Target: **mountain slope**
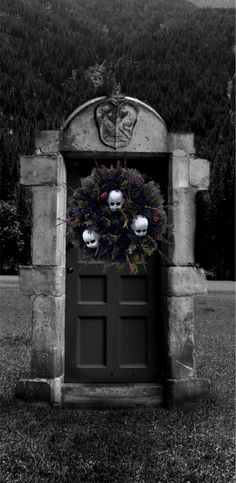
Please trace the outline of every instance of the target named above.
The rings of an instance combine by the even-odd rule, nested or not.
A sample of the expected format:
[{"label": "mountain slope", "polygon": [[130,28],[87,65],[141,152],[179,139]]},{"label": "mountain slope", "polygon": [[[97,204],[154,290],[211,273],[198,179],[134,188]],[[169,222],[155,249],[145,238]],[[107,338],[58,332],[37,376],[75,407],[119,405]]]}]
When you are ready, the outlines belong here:
[{"label": "mountain slope", "polygon": [[203,7],[222,8],[235,8],[235,0],[190,0],[191,2],[199,7]]},{"label": "mountain slope", "polygon": [[[83,102],[95,96],[111,93],[115,83],[119,84],[123,93],[146,101],[160,113],[170,130],[195,132],[198,155],[209,159],[212,163],[212,189],[210,199],[206,200],[207,218],[199,231],[201,235],[197,245],[199,261],[207,267],[222,267],[222,271],[231,270],[233,251],[233,152],[234,132],[232,122],[233,101],[228,92],[228,87],[234,73],[234,56],[232,48],[234,41],[234,14],[232,10],[202,10],[185,0],[93,0],[1,0],[0,11],[1,39],[0,60],[1,65],[0,84],[0,181],[1,197],[5,199],[14,197],[18,194],[19,154],[29,154],[33,150],[35,131],[58,128],[70,113]],[[211,244],[209,253],[209,236]]]}]

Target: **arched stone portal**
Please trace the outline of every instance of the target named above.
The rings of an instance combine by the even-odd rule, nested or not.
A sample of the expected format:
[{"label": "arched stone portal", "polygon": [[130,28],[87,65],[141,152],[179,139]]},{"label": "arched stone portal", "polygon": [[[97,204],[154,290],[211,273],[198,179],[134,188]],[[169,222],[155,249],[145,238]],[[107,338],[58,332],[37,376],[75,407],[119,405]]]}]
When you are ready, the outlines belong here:
[{"label": "arched stone portal", "polygon": [[[98,404],[123,406],[140,404],[157,405],[164,401],[174,402],[206,396],[209,389],[208,381],[197,378],[194,354],[194,316],[193,295],[206,291],[204,272],[194,267],[195,195],[198,189],[207,189],[209,182],[209,162],[194,156],[194,134],[169,133],[164,122],[154,109],[137,99],[123,96],[115,96],[111,98],[103,97],[93,99],[81,106],[71,114],[61,129],[56,131],[43,131],[37,136],[35,155],[21,157],[21,184],[30,187],[33,201],[32,206],[33,220],[31,244],[32,266],[20,268],[20,289],[32,298],[32,334],[30,378],[18,381],[16,391],[17,395],[26,399],[51,401],[55,404],[69,405],[78,404]],[[161,268],[161,285],[158,291],[161,308],[161,322],[164,351],[162,366],[156,381],[145,382],[142,378],[133,382],[109,382],[82,380],[70,381],[70,370],[65,374],[65,330],[70,321],[65,319],[66,270],[65,224],[58,224],[58,219],[66,213],[67,178],[83,166],[89,165],[96,158],[105,162],[125,159],[130,165],[154,170],[164,192],[169,206],[168,221],[173,227],[169,234],[169,242],[162,249],[167,257]]]}]

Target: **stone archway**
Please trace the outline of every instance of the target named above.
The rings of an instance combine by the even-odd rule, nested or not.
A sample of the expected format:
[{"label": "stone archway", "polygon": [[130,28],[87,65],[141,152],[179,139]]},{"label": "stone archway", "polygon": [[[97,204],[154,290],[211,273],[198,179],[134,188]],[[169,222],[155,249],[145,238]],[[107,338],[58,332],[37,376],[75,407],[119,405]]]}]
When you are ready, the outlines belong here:
[{"label": "stone archway", "polygon": [[[36,139],[35,155],[21,157],[21,184],[31,187],[33,197],[32,262],[31,267],[20,267],[20,289],[26,294],[32,297],[32,337],[30,378],[18,381],[16,395],[27,399],[51,401],[55,404],[61,404],[64,380],[65,318],[65,225],[57,222],[66,211],[66,181],[67,169],[66,160],[96,157],[120,159],[130,156],[134,158],[166,156],[166,160],[169,178],[168,185],[168,202],[171,206],[168,215],[168,221],[174,228],[169,234],[169,244],[165,247],[167,264],[162,266],[162,311],[165,330],[166,360],[166,369],[163,383],[167,400],[176,401],[206,396],[209,389],[208,381],[197,378],[194,354],[194,318],[193,295],[207,290],[203,271],[194,268],[195,194],[198,189],[207,189],[209,181],[209,161],[194,158],[194,134],[168,133],[164,121],[152,108],[139,100],[128,97],[117,96],[112,98],[103,97],[94,99],[84,104],[74,111],[60,130],[41,132]],[[143,384],[132,400],[134,405],[139,401],[150,405],[150,399]],[[80,401],[83,393],[88,400],[88,393],[84,394],[84,388],[80,385],[80,394],[73,402]],[[127,395],[127,388],[120,393],[123,406]],[[117,401],[114,393],[109,393],[111,404]],[[125,127],[122,120],[130,118],[131,122]],[[101,396],[107,400],[108,395],[103,391]],[[161,398],[157,397],[154,403],[160,403]]]}]

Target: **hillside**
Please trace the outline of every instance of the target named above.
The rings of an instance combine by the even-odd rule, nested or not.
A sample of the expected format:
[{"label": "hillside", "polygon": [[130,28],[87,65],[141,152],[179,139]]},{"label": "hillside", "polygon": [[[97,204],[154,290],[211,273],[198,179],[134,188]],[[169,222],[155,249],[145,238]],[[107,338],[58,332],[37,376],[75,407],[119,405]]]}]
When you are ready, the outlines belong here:
[{"label": "hillside", "polygon": [[197,260],[204,266],[228,276],[232,273],[232,259],[234,251],[233,234],[234,130],[233,126],[234,114],[233,90],[234,56],[232,46],[234,42],[234,12],[230,10],[201,10],[187,0],[99,0],[2,0],[0,8],[1,38],[0,62],[2,70],[0,77],[0,197],[4,199],[19,198],[19,154],[32,153],[35,131],[58,128],[72,111],[83,102],[95,96],[111,93],[115,83],[120,84],[122,92],[147,102],[159,112],[171,130],[196,132],[197,155],[210,159],[212,165],[212,182],[209,196],[199,200],[202,212],[198,225]]},{"label": "hillside", "polygon": [[204,8],[208,7],[217,8],[235,8],[235,0],[190,0],[191,2],[199,7],[203,7]]}]

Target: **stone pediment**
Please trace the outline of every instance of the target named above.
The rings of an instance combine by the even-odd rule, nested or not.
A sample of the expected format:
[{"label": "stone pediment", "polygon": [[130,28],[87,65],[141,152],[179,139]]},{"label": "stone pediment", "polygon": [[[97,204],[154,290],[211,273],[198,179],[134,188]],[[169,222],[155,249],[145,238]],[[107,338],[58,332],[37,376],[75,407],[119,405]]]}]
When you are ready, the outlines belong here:
[{"label": "stone pediment", "polygon": [[104,96],[92,99],[79,107],[71,114],[59,130],[49,131],[42,131],[37,135],[35,145],[37,153],[46,154],[58,152],[81,156],[103,155],[112,157],[152,155],[173,153],[176,149],[182,150],[187,154],[194,155],[194,133],[176,133],[169,132],[163,119],[153,108],[138,99],[120,95],[111,97]]},{"label": "stone pediment", "polygon": [[72,151],[115,152],[124,152],[135,153],[140,152],[147,153],[168,151],[167,132],[166,126],[163,120],[156,111],[146,104],[137,99],[125,96],[115,96],[113,97],[102,97],[96,98],[84,104],[73,112],[69,117],[63,126],[60,138],[61,151]]}]

